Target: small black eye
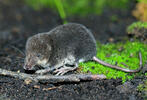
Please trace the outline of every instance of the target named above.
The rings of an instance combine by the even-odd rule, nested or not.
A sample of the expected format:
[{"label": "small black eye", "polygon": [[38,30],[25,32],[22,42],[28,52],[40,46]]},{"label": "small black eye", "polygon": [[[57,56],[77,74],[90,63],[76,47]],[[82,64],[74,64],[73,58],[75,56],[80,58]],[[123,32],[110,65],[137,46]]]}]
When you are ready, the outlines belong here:
[{"label": "small black eye", "polygon": [[37,54],[37,57],[40,58],[41,56],[41,54]]}]

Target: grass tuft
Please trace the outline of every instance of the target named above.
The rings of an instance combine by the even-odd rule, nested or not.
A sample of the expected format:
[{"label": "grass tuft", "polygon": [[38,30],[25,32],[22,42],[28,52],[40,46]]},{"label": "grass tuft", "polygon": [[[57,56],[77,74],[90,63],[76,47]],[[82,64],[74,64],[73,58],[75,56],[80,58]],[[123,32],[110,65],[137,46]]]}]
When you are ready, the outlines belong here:
[{"label": "grass tuft", "polygon": [[66,14],[63,7],[62,2],[61,0],[54,0],[56,7],[58,10],[60,16],[63,21],[64,24],[68,23],[67,22],[66,18]]}]

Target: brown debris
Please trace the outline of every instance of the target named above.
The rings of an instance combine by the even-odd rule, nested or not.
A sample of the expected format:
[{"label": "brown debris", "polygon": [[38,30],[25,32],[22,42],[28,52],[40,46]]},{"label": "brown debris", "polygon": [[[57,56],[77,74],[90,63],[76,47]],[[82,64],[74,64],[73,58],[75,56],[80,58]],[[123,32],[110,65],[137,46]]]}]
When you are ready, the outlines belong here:
[{"label": "brown debris", "polygon": [[143,2],[141,2],[136,5],[136,9],[132,12],[135,17],[140,20],[146,22],[147,20],[147,4]]},{"label": "brown debris", "polygon": [[62,88],[60,86],[58,87],[53,87],[47,88],[43,88],[44,91],[47,91],[59,88]]}]

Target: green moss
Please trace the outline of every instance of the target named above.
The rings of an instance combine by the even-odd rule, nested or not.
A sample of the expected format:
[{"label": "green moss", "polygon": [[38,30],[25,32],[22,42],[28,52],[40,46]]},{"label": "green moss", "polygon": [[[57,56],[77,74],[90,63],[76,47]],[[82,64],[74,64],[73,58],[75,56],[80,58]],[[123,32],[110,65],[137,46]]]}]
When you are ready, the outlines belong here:
[{"label": "green moss", "polygon": [[136,29],[143,29],[141,28],[147,29],[147,22],[143,22],[140,21],[132,23],[129,27],[128,25],[127,32],[129,33],[133,32],[135,28]]},{"label": "green moss", "polygon": [[143,84],[139,84],[137,87],[138,92],[139,91],[143,91],[144,89],[144,85]]},{"label": "green moss", "polygon": [[147,80],[146,79],[142,81],[144,82],[142,83],[141,83],[137,86],[137,90],[143,95],[141,95],[144,99],[145,100],[147,100],[145,98],[147,97]]},{"label": "green moss", "polygon": [[[147,44],[146,44],[139,42],[126,42],[126,43],[108,44],[103,45],[99,43],[96,45],[98,45],[97,50],[97,57],[106,62],[111,64],[115,65],[117,61],[117,65],[124,68],[127,68],[127,66],[125,66],[122,64],[121,64],[122,62],[128,65],[129,67],[129,69],[137,69],[139,66],[139,61],[138,52],[140,51],[142,54],[143,64],[143,66],[146,60],[147,62]],[[80,63],[80,67],[81,66],[83,70],[81,71],[85,72],[89,72],[89,71],[94,74],[102,74],[106,75],[108,79],[115,78],[113,79],[120,78],[123,80],[124,83],[127,79],[131,79],[135,76],[140,74],[139,73],[133,74],[127,73],[117,70],[107,67],[92,61],[91,61],[84,63]]]},{"label": "green moss", "polygon": [[145,97],[147,97],[147,81],[146,79],[144,86],[145,86],[144,90],[145,94]]}]

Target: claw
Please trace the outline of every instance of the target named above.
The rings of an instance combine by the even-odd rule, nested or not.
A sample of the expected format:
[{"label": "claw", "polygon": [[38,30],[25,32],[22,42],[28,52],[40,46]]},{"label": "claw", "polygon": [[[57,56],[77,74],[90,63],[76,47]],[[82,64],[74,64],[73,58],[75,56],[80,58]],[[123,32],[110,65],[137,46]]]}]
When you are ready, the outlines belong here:
[{"label": "claw", "polygon": [[56,76],[61,75],[63,75],[68,72],[71,71],[75,70],[77,67],[68,67],[64,66],[63,68],[57,69],[53,72],[56,73]]}]

